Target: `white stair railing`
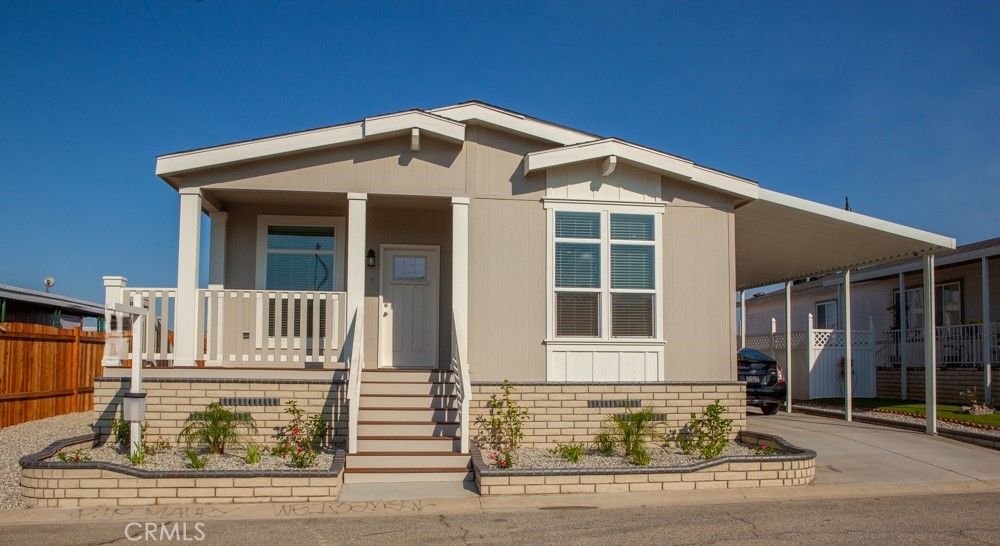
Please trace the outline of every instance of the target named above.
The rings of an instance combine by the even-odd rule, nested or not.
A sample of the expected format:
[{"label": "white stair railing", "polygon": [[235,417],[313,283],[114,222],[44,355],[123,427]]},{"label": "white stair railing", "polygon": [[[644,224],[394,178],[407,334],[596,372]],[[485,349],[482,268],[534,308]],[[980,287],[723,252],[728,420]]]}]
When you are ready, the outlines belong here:
[{"label": "white stair railing", "polygon": [[357,437],[363,361],[363,352],[364,326],[357,312],[352,319],[353,333],[352,343],[344,357],[349,369],[348,378],[348,406],[349,411],[348,436],[348,453],[358,453],[358,441]]},{"label": "white stair railing", "polygon": [[461,453],[469,453],[470,447],[470,417],[471,384],[468,364],[465,360],[467,352],[467,336],[464,319],[457,310],[453,310],[452,363],[452,371],[456,379],[457,392],[459,404],[459,415],[461,435]]}]

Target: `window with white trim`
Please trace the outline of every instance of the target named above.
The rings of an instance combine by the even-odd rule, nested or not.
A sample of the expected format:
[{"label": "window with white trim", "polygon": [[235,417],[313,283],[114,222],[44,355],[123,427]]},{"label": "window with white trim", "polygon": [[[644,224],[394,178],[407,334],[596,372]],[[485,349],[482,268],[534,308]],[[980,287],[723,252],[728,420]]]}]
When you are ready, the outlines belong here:
[{"label": "window with white trim", "polygon": [[815,327],[819,329],[837,329],[838,316],[837,301],[835,300],[816,302],[816,322]]},{"label": "window with white trim", "polygon": [[560,338],[655,338],[657,273],[656,260],[656,217],[652,214],[575,210],[556,210],[554,214],[554,334]]},{"label": "window with white trim", "polygon": [[[962,308],[961,285],[959,281],[935,285],[935,326],[953,326],[962,324]],[[906,289],[906,310],[905,314],[907,329],[923,328],[923,287]],[[899,289],[894,289],[893,294],[893,308],[898,311],[898,301]],[[899,328],[897,312],[895,328]]]}]

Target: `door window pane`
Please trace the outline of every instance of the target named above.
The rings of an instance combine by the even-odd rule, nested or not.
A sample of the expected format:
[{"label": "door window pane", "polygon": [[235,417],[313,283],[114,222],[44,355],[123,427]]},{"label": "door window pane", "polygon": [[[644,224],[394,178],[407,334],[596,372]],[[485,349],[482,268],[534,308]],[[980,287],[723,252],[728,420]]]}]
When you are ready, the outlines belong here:
[{"label": "door window pane", "polygon": [[408,280],[421,280],[426,278],[426,257],[398,256],[393,256],[393,275],[395,279]]},{"label": "door window pane", "polygon": [[599,293],[586,293],[571,292],[569,293],[556,293],[556,336],[584,337],[597,337],[599,333]]},{"label": "door window pane", "polygon": [[612,323],[612,337],[653,337],[653,294],[625,294],[617,293],[612,295],[611,315]]}]

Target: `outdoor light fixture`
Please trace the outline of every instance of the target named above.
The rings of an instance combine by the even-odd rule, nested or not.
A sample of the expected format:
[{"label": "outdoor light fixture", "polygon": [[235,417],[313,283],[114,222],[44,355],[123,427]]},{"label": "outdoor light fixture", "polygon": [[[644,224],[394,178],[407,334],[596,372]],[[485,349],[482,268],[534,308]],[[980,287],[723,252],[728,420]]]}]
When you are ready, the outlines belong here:
[{"label": "outdoor light fixture", "polygon": [[368,267],[374,267],[376,264],[376,256],[374,250],[370,248],[367,253],[366,258],[366,263]]}]

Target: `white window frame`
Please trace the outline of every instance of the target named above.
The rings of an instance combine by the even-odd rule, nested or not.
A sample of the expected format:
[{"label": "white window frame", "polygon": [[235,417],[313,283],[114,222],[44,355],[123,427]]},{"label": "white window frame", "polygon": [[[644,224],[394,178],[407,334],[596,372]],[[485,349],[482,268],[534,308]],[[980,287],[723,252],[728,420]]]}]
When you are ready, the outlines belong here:
[{"label": "white window frame", "polygon": [[[816,316],[819,317],[819,308],[822,306],[828,306],[832,305],[834,309],[833,320],[835,324],[833,329],[837,329],[839,326],[839,305],[837,299],[832,299],[830,300],[825,300],[816,302]],[[817,324],[816,329],[829,329],[826,324],[821,326]],[[824,313],[824,317],[830,317],[830,313]]]},{"label": "white window frame", "polygon": [[[663,203],[638,204],[625,204],[612,202],[559,200],[547,198],[543,201],[547,219],[546,242],[546,284],[547,290],[546,345],[598,345],[617,346],[663,344],[664,307],[663,296],[663,236],[662,231],[664,207]],[[599,243],[601,247],[601,284],[599,300],[600,324],[598,337],[578,337],[556,336],[555,318],[556,308],[556,292],[595,292],[588,288],[555,288],[555,215],[557,211],[601,213],[601,239],[560,239],[561,242]],[[611,261],[610,214],[628,214],[651,215],[654,220],[654,286],[653,290],[639,289],[611,289],[610,265]],[[653,327],[654,337],[611,337],[611,293],[654,293]],[[647,241],[617,241],[613,244],[633,244],[650,245]]]},{"label": "white window frame", "polygon": [[[945,310],[942,301],[938,301],[937,294],[938,290],[946,287],[957,286],[959,297],[959,318],[957,324],[943,325],[935,316],[935,323],[936,327],[947,326],[957,326],[961,325],[965,315],[965,310],[964,299],[962,291],[962,281],[958,280],[936,283],[935,286],[935,312],[945,316]],[[922,286],[906,289],[906,301],[909,302],[911,294],[917,295],[916,300],[917,304],[914,311],[916,325],[906,328],[906,330],[919,330],[923,328],[923,306],[924,302]],[[908,320],[907,311],[904,309],[899,311],[900,321],[901,325],[909,322]],[[899,290],[897,288],[893,290],[893,301],[898,303],[899,295]]]},{"label": "white window frame", "polygon": [[[256,290],[266,290],[267,260],[267,235],[269,226],[280,226],[333,227],[335,240],[334,251],[334,275],[333,292],[341,292],[345,291],[345,247],[347,242],[346,231],[346,217],[322,216],[266,215],[260,213],[257,217],[256,261],[255,284]],[[271,290],[275,292],[289,292],[289,290]]]}]

